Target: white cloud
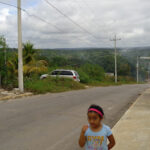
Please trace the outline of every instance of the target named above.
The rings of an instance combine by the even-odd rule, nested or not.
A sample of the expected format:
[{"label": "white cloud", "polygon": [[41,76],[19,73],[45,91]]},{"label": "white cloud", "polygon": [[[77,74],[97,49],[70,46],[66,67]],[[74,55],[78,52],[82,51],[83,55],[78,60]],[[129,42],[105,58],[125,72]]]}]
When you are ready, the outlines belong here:
[{"label": "white cloud", "polygon": [[133,29],[133,31],[121,33],[119,35],[123,37],[128,39],[135,38],[141,36],[143,36],[144,32],[144,30],[142,29],[137,29],[139,28],[135,29],[137,28]]},{"label": "white cloud", "polygon": [[6,20],[6,18],[9,14],[9,9],[5,8],[0,11],[0,16],[1,20],[0,18],[1,23],[5,22]]},{"label": "white cloud", "polygon": [[[128,43],[128,46],[147,46],[150,38],[150,26],[149,28],[150,20],[150,14],[149,10],[150,6],[150,0],[100,0],[102,1],[96,0],[49,0],[49,1],[78,24],[83,27],[94,36],[94,37],[82,30],[77,26],[72,23],[47,4],[44,0],[22,0],[22,8],[26,8],[29,13],[40,17],[44,19],[48,23],[45,23],[34,17],[29,17],[26,13],[22,12],[23,36],[23,42],[29,40],[34,43],[36,47],[48,48],[57,47],[83,47],[93,46],[97,47],[112,46],[113,44],[108,40],[116,33],[123,40],[119,42],[119,46],[125,46],[124,43]],[[14,8],[6,6],[0,4],[0,34],[5,35],[8,40],[9,46],[17,46],[17,12]],[[2,1],[16,5],[16,0],[4,0]],[[55,26],[61,30],[59,32],[54,26]]]}]

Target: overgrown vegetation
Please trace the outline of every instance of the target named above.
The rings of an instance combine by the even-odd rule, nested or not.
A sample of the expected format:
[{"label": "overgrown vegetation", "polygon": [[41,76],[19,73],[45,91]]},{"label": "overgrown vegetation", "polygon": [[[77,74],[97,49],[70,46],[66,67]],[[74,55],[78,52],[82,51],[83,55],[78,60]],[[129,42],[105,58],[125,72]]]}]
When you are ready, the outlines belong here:
[{"label": "overgrown vegetation", "polygon": [[[34,49],[34,45],[29,42],[23,43],[23,65],[25,90],[30,91],[37,93],[56,92],[60,92],[69,90],[82,89],[87,85],[94,86],[103,86],[114,85],[114,77],[106,76],[105,73],[114,73],[114,55],[112,49],[96,49],[90,50],[92,49],[82,50],[40,50]],[[18,56],[16,50],[9,49],[7,45],[4,37],[0,37],[0,73],[1,83],[3,87],[10,89],[19,86],[17,85],[18,67]],[[128,60],[124,57],[118,54],[118,84],[135,83],[135,75],[136,69],[132,62]],[[75,82],[71,79],[55,78],[50,78],[42,80],[39,79],[41,74],[48,73],[56,69],[71,69],[75,70],[79,73],[80,77],[81,83]]]},{"label": "overgrown vegetation", "polygon": [[65,78],[51,77],[41,80],[39,80],[39,77],[35,77],[33,78],[26,78],[25,81],[25,88],[28,92],[29,91],[36,93],[44,93],[51,92],[53,93],[58,92],[62,92],[71,90],[75,90],[84,89],[85,87],[84,85],[78,82],[76,82],[71,79]]},{"label": "overgrown vegetation", "polygon": [[101,82],[104,80],[105,74],[103,68],[96,64],[83,64],[85,65],[80,65],[82,66],[77,69],[77,70],[79,74],[81,82],[82,83],[90,83],[94,81]]}]

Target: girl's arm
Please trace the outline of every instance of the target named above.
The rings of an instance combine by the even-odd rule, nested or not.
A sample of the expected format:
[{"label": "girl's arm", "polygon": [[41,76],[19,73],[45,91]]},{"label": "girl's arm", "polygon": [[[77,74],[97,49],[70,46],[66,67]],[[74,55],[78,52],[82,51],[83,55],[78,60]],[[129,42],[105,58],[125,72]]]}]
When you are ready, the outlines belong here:
[{"label": "girl's arm", "polygon": [[88,128],[88,125],[87,125],[83,126],[80,136],[79,141],[79,143],[80,147],[84,147],[84,146],[86,142],[86,140],[85,133]]},{"label": "girl's arm", "polygon": [[115,140],[113,135],[109,135],[111,136],[108,136],[109,143],[108,146],[108,150],[112,149],[113,148],[115,144]]}]

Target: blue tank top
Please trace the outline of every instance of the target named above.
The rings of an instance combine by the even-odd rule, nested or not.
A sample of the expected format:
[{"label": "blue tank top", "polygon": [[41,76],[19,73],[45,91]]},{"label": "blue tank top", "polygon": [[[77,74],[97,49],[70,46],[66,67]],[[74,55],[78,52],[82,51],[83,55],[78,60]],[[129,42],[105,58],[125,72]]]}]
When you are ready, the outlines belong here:
[{"label": "blue tank top", "polygon": [[112,135],[112,131],[111,131],[110,127],[109,127],[104,124],[103,123],[102,128],[99,132],[93,132],[90,128],[90,126],[85,133],[86,138],[87,140],[85,146],[86,150],[108,150],[107,141],[107,137],[111,135]]}]

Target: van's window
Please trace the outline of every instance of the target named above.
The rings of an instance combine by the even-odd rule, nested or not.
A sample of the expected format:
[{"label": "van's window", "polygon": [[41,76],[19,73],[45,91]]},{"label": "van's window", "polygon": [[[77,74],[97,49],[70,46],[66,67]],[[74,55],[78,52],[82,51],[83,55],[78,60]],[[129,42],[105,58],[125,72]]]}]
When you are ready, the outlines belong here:
[{"label": "van's window", "polygon": [[76,71],[75,74],[78,78],[79,76],[77,72]]},{"label": "van's window", "polygon": [[62,71],[60,75],[68,75],[72,76],[74,74],[72,72],[68,71]]},{"label": "van's window", "polygon": [[53,70],[52,75],[60,75],[62,73],[59,71],[54,71]]}]

